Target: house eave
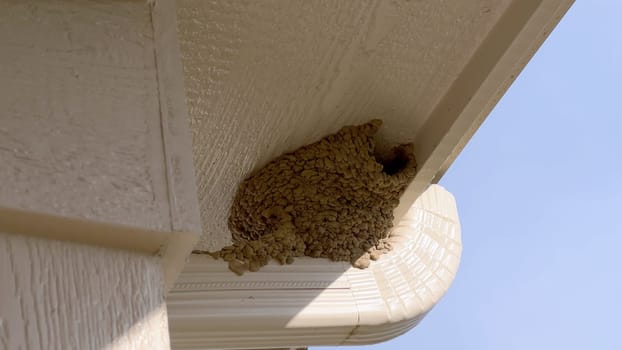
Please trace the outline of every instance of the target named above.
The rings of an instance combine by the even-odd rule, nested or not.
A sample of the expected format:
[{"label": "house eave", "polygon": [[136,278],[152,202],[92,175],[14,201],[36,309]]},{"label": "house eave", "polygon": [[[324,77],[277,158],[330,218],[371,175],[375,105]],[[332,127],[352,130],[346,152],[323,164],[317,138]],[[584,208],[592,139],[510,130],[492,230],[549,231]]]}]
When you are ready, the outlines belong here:
[{"label": "house eave", "polygon": [[[456,273],[461,250],[458,217],[451,194],[435,185],[501,97],[572,4],[572,0],[515,0],[510,3],[467,61],[462,70],[444,92],[421,127],[403,131],[412,133],[410,141],[414,142],[419,165],[418,173],[395,212],[394,250],[374,263],[366,270],[356,270],[347,264],[318,259],[301,259],[290,266],[270,265],[259,272],[237,277],[227,270],[225,263],[200,256],[192,256],[168,298],[172,345],[177,349],[276,347],[308,345],[336,345],[369,344],[388,340],[405,332],[415,326],[447,291]],[[225,187],[238,181],[222,180],[210,173],[214,168],[199,155],[198,178],[215,179],[215,183],[203,188],[212,188],[219,184]],[[288,149],[291,133],[279,129],[265,133],[274,140],[283,141],[270,149],[273,153]],[[320,130],[329,130],[336,123],[353,121],[339,117],[317,117],[316,129],[305,131],[310,135]],[[263,163],[264,159],[248,159],[236,154],[230,160],[246,172]],[[444,238],[436,245],[416,245],[417,240],[428,240],[430,234]],[[233,147],[250,147],[255,144],[243,139],[232,142]],[[195,155],[209,142],[195,139]],[[442,228],[426,227],[433,218],[443,221]],[[217,246],[218,237],[209,237],[200,244]],[[392,122],[409,122],[406,117],[394,116]],[[430,263],[422,264],[421,259],[426,256],[434,256]],[[203,220],[219,218],[204,212]],[[241,171],[226,176],[237,178],[245,174]],[[407,277],[412,270],[421,272]],[[270,151],[259,156],[266,158]],[[209,166],[202,169],[201,162]],[[214,199],[204,194],[206,200]],[[195,130],[195,137],[202,132]]]}]

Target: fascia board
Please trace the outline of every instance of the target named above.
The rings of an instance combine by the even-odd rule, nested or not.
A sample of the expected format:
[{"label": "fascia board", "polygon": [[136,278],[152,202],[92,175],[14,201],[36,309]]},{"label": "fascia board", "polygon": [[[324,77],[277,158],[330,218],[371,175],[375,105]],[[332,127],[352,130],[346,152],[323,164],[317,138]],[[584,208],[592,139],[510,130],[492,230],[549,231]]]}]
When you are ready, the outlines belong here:
[{"label": "fascia board", "polygon": [[432,112],[426,124],[418,131],[414,141],[418,159],[422,162],[417,175],[401,199],[400,204],[393,212],[397,223],[412,203],[427,187],[430,183],[437,183],[503,95],[574,2],[573,0],[515,0],[510,5],[474,53],[467,64]]}]

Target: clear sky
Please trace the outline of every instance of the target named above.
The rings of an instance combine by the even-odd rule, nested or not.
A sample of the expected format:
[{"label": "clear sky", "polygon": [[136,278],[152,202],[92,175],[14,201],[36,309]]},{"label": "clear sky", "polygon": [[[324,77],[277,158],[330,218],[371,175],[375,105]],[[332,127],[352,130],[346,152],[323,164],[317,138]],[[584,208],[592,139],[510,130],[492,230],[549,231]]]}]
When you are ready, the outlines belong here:
[{"label": "clear sky", "polygon": [[544,349],[622,349],[622,0],[604,1],[577,1],[506,94],[440,182],[456,196],[462,227],[463,252],[460,270],[449,292],[418,326],[408,333],[387,343],[350,349],[380,350],[413,349],[475,349],[479,350]]}]

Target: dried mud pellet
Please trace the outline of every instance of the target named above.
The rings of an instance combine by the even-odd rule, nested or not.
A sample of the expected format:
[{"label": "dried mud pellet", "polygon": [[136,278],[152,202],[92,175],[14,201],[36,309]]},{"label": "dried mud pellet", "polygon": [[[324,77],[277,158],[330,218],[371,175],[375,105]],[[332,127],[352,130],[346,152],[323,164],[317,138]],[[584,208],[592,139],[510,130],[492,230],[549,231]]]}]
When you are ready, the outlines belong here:
[{"label": "dried mud pellet", "polygon": [[248,271],[248,263],[240,260],[234,259],[232,259],[229,263],[229,269],[238,275],[242,275],[247,269]]}]

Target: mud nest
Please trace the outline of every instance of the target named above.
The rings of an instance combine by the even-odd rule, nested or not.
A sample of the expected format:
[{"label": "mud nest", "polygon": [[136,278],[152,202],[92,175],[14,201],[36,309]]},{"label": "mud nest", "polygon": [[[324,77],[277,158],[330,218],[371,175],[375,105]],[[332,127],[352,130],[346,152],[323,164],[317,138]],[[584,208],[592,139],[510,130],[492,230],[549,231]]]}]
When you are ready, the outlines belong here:
[{"label": "mud nest", "polygon": [[403,144],[394,148],[389,155],[381,158],[375,154],[374,137],[382,123],[379,119],[362,125],[344,127],[336,133],[325,137],[319,141],[277,158],[242,182],[233,201],[228,223],[234,243],[211,255],[229,261],[229,268],[239,275],[246,271],[256,271],[274,258],[282,264],[291,264],[295,257],[306,256],[328,258],[334,261],[350,261],[355,267],[364,268],[392,247],[386,240],[393,221],[393,209],[398,205],[400,197],[415,175],[416,165],[412,144]]}]

